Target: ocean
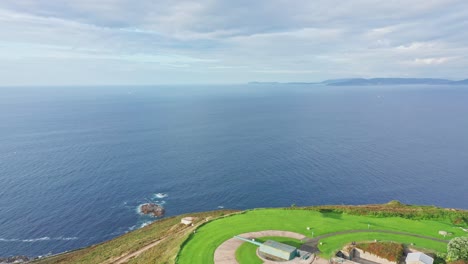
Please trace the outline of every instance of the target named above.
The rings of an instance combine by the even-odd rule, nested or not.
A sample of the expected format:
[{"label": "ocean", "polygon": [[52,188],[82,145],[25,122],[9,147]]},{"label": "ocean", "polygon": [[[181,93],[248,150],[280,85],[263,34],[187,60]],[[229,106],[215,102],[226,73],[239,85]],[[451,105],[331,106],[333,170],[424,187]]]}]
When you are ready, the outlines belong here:
[{"label": "ocean", "polygon": [[147,202],[156,202],[166,207],[166,216],[223,208],[244,209],[258,207],[279,207],[330,204],[353,204],[384,203],[395,199],[405,203],[442,206],[468,209],[468,86],[422,86],[334,87],[315,85],[278,85],[258,85],[67,87],[0,87],[0,256],[21,255],[35,256],[57,253],[102,242],[145,225],[156,219],[139,214],[138,206]]}]

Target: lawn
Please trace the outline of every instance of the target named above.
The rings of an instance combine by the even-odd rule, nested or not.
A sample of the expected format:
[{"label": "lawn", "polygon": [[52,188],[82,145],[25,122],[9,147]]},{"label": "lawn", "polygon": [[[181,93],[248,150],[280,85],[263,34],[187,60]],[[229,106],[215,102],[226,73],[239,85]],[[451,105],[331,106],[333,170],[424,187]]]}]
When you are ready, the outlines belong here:
[{"label": "lawn", "polygon": [[[262,264],[263,262],[258,258],[256,254],[257,246],[250,243],[245,242],[237,249],[236,254],[236,258],[239,264]],[[256,238],[256,242],[257,241],[262,243],[268,240],[272,240],[293,246],[297,248],[301,246],[302,242],[296,239],[284,237],[263,237],[261,238]]]},{"label": "lawn", "polygon": [[[190,235],[179,253],[177,263],[206,264],[213,263],[214,250],[224,241],[236,235],[248,232],[267,230],[285,230],[300,233],[311,237],[312,230],[316,236],[338,231],[349,230],[364,230],[369,228],[375,230],[385,230],[405,232],[443,239],[438,233],[439,229],[451,232],[456,236],[465,234],[461,229],[453,226],[449,220],[444,221],[424,220],[412,220],[396,217],[388,217],[382,218],[367,216],[360,216],[329,212],[322,213],[317,211],[309,210],[263,209],[249,210],[244,213],[212,221],[200,227],[195,234]],[[328,255],[333,251],[340,248],[345,242],[374,239],[391,240],[417,244],[432,250],[442,250],[444,247],[443,243],[436,244],[431,241],[424,242],[411,237],[411,241],[405,240],[410,238],[399,235],[383,234],[379,237],[359,233],[346,237],[338,238],[332,237],[324,239],[323,251],[324,255]],[[305,227],[311,227],[310,232]]]},{"label": "lawn", "polygon": [[339,235],[330,237],[319,240],[323,243],[319,247],[322,256],[329,258],[335,253],[337,249],[341,249],[347,244],[353,241],[372,241],[377,240],[381,242],[385,241],[390,242],[396,242],[408,245],[410,245],[412,242],[415,248],[424,249],[429,251],[446,252],[447,244],[442,242],[438,242],[426,239],[409,236],[402,235],[398,235],[383,233],[356,233],[352,234]]}]

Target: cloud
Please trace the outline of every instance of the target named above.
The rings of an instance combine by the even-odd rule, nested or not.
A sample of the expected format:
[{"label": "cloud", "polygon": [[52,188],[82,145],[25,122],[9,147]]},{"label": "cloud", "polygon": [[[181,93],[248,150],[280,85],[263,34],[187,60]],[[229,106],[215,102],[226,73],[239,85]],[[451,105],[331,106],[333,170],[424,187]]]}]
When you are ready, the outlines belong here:
[{"label": "cloud", "polygon": [[441,57],[437,58],[417,58],[412,61],[411,60],[411,64],[418,65],[436,65],[443,64],[449,62],[449,61],[454,58],[446,57]]},{"label": "cloud", "polygon": [[[401,75],[463,78],[468,64],[468,35],[463,33],[468,26],[468,3],[463,0],[413,0],[410,5],[404,0],[387,1],[377,4],[371,0],[340,1],[336,0],[295,1],[275,0],[246,1],[225,1],[203,0],[197,1],[143,0],[136,3],[130,0],[70,1],[26,0],[22,1],[5,0],[0,2],[0,33],[2,37],[0,44],[0,80],[5,84],[29,81],[35,84],[39,76],[69,69],[70,73],[44,82],[69,83],[76,78],[65,77],[73,74],[93,77],[85,79],[90,83],[123,82],[131,83],[210,82],[241,82],[254,80],[277,81],[314,81],[329,78],[395,76]],[[19,78],[26,75],[32,78]]]},{"label": "cloud", "polygon": [[423,49],[427,50],[428,49],[432,49],[438,46],[438,44],[433,42],[411,42],[411,43],[404,45],[397,46],[396,49],[404,52],[411,51],[415,51]]}]

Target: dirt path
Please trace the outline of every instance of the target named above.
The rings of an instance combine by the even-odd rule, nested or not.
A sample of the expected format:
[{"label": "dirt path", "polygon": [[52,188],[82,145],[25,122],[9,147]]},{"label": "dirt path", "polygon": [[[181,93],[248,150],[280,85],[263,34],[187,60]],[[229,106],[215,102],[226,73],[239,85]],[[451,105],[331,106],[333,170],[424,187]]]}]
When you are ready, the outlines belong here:
[{"label": "dirt path", "polygon": [[[231,238],[222,243],[216,250],[214,254],[214,264],[238,264],[236,258],[235,253],[237,249],[244,241],[235,238]],[[272,236],[289,237],[301,240],[307,238],[303,235],[298,233],[288,231],[274,230],[265,230],[267,231],[251,232],[238,235],[245,238],[254,238]]]},{"label": "dirt path", "polygon": [[188,233],[197,228],[199,226],[197,225],[193,227],[191,226],[186,227],[179,231],[160,238],[157,240],[143,247],[138,250],[131,253],[125,254],[117,258],[111,259],[105,262],[105,264],[122,264],[127,262],[131,259],[138,256],[148,250],[154,247],[177,234],[181,234],[186,232]]},{"label": "dirt path", "polygon": [[141,254],[145,251],[148,250],[153,247],[166,240],[167,238],[167,237],[160,240],[154,242],[132,253],[124,256],[112,262],[112,263],[119,264],[125,263],[129,261],[132,258],[137,256]]}]

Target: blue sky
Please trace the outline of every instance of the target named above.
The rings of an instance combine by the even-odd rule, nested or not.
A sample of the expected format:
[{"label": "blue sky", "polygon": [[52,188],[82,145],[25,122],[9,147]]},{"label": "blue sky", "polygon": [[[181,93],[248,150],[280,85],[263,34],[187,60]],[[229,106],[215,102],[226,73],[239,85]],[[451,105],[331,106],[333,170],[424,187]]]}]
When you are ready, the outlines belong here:
[{"label": "blue sky", "polygon": [[455,79],[468,79],[468,0],[396,0],[392,1],[358,0],[303,0],[214,1],[208,0],[191,1],[117,0],[1,0],[0,8],[0,85],[89,85],[112,84],[158,84],[241,83],[251,81],[315,81],[333,78],[354,77],[435,77]]}]

